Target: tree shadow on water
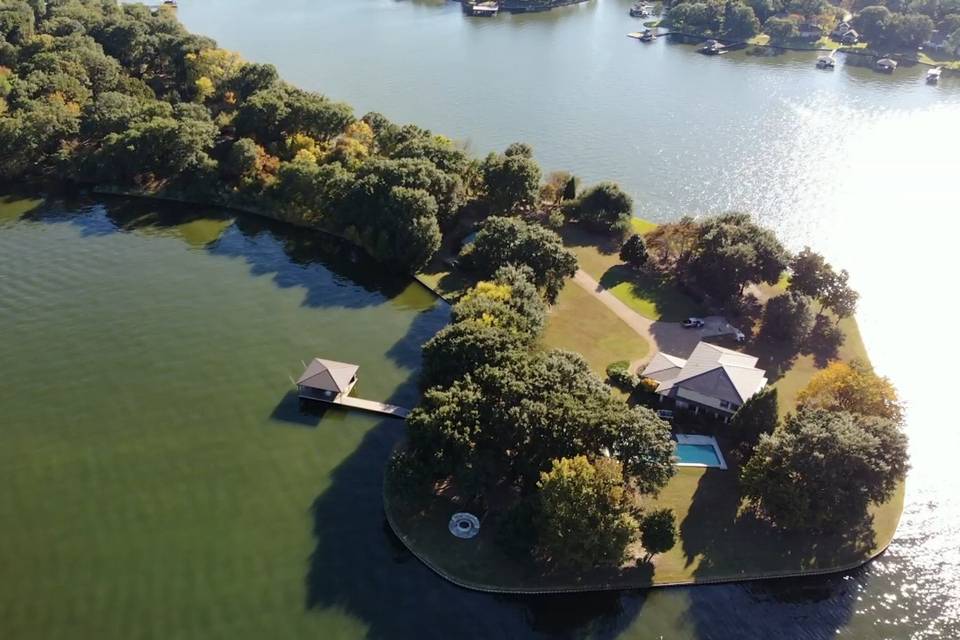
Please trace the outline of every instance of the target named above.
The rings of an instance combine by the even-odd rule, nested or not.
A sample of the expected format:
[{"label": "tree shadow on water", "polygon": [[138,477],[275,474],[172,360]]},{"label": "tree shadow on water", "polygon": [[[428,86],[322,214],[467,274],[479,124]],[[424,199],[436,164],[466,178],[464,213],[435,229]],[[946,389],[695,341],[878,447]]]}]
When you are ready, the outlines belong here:
[{"label": "tree shadow on water", "polygon": [[[378,305],[401,294],[411,283],[407,275],[394,271],[369,257],[364,251],[341,239],[316,231],[297,228],[287,224],[249,215],[239,215],[233,226],[207,248],[213,255],[234,257],[245,261],[254,275],[269,275],[279,288],[299,287],[305,290],[303,305],[311,307],[335,307],[358,308]],[[372,295],[358,295],[361,291]]]},{"label": "tree shadow on water", "polygon": [[410,277],[376,261],[360,249],[346,241],[331,235],[248,214],[236,213],[221,208],[115,196],[50,198],[20,216],[24,219],[47,223],[68,223],[78,228],[83,236],[102,236],[117,233],[137,232],[175,238],[194,248],[206,250],[212,255],[241,259],[247,263],[253,276],[269,275],[278,287],[304,289],[304,306],[358,308],[378,305],[399,295],[410,286]]}]

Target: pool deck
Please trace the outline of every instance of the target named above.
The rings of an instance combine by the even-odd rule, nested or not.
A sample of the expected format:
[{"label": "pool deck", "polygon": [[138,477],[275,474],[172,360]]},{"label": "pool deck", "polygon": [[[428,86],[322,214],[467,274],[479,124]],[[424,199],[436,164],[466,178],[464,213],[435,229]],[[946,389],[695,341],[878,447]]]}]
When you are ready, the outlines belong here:
[{"label": "pool deck", "polygon": [[718,465],[713,465],[695,462],[677,462],[674,466],[683,467],[718,468],[725,470],[728,468],[725,460],[718,444],[715,438],[711,436],[682,434],[676,434],[677,444],[700,445],[705,445],[712,446],[719,463]]}]

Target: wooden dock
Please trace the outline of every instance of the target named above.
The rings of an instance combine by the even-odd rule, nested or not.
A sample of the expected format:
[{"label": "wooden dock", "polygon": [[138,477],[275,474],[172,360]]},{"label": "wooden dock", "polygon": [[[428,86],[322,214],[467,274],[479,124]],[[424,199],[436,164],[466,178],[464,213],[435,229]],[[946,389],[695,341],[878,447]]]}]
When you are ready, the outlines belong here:
[{"label": "wooden dock", "polygon": [[348,407],[382,414],[401,419],[405,419],[411,411],[408,409],[394,405],[380,402],[346,396],[344,396],[333,403]]},{"label": "wooden dock", "polygon": [[345,394],[332,394],[308,388],[300,388],[298,395],[299,399],[334,405],[381,414],[405,420],[411,410],[396,405],[353,397]]}]

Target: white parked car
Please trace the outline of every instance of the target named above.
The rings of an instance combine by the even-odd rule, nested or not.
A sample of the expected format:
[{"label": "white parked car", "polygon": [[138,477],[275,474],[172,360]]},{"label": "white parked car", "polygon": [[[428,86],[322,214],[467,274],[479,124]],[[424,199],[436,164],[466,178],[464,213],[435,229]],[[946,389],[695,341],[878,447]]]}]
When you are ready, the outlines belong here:
[{"label": "white parked car", "polygon": [[695,317],[691,317],[683,321],[682,326],[685,328],[702,328],[705,324],[703,319]]}]

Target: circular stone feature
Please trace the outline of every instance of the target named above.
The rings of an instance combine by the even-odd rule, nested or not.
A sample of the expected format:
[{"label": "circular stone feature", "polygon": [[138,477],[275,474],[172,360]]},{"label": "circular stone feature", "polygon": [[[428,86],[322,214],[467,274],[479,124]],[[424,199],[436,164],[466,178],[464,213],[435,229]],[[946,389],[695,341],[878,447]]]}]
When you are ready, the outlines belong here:
[{"label": "circular stone feature", "polygon": [[470,513],[460,512],[453,515],[450,520],[448,527],[450,532],[456,537],[464,539],[473,538],[479,533],[480,523],[477,517]]}]

